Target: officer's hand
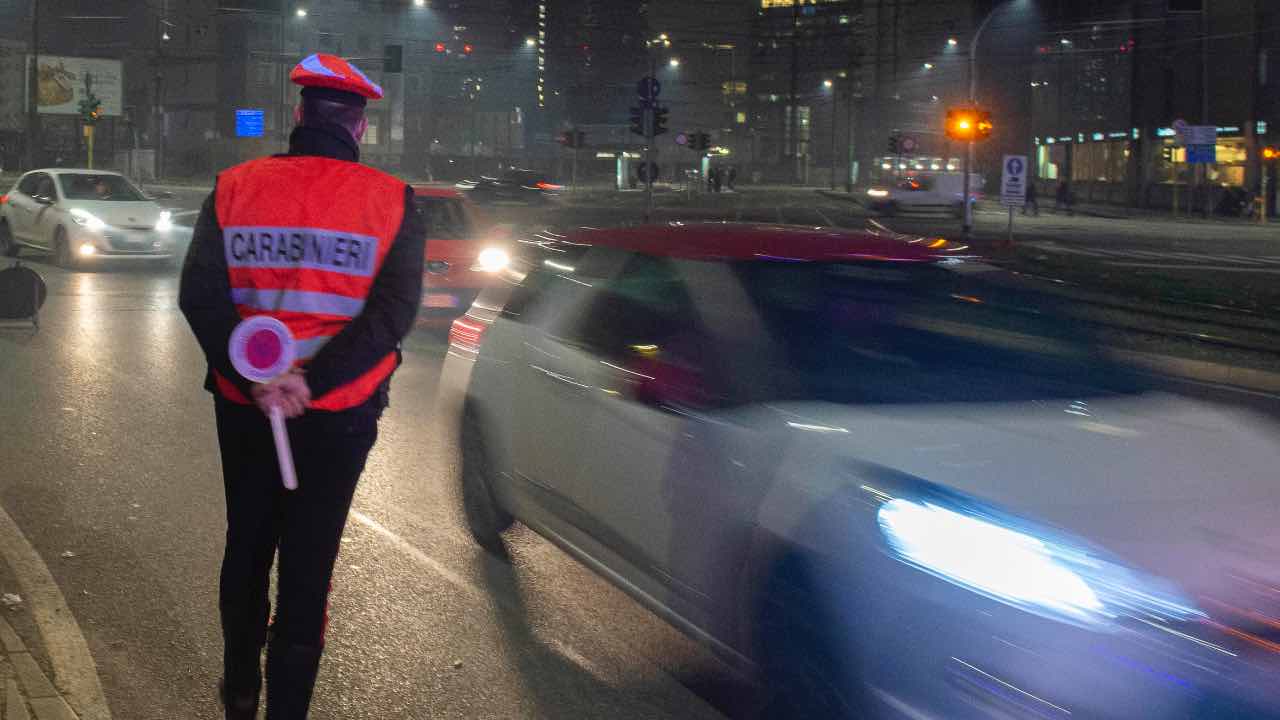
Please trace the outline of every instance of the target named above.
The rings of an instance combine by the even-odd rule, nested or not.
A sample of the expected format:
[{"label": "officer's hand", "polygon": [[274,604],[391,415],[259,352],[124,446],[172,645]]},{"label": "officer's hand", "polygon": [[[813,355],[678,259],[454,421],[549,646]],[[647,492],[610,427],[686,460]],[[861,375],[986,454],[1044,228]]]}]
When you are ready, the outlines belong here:
[{"label": "officer's hand", "polygon": [[299,370],[295,369],[273,381],[269,384],[278,392],[280,397],[279,402],[286,416],[291,418],[301,416],[311,404],[311,393],[305,379],[305,375]]}]

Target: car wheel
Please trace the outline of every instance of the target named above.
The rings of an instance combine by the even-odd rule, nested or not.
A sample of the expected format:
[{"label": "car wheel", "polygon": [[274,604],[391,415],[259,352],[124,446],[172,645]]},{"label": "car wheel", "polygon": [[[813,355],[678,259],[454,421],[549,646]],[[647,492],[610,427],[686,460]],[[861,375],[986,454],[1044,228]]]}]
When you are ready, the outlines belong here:
[{"label": "car wheel", "polygon": [[78,263],[67,238],[65,229],[59,226],[55,231],[53,244],[56,264],[66,269],[71,270],[77,269]]},{"label": "car wheel", "polygon": [[20,247],[13,235],[7,222],[0,220],[0,255],[7,257],[17,257],[20,251]]},{"label": "car wheel", "polygon": [[507,557],[507,550],[501,534],[515,522],[513,516],[499,505],[492,491],[491,479],[495,471],[493,457],[485,428],[477,411],[468,403],[463,409],[460,436],[462,461],[460,475],[462,508],[466,524],[475,541],[487,551],[503,558]]},{"label": "car wheel", "polygon": [[760,717],[772,720],[799,720],[805,718],[828,718],[832,720],[864,720],[870,717],[868,705],[861,698],[861,690],[849,677],[850,660],[836,649],[843,645],[822,609],[812,601],[820,590],[810,594],[806,589],[816,587],[811,578],[809,565],[797,554],[786,554],[775,562],[761,590],[766,600],[758,609],[756,625],[767,692]]}]

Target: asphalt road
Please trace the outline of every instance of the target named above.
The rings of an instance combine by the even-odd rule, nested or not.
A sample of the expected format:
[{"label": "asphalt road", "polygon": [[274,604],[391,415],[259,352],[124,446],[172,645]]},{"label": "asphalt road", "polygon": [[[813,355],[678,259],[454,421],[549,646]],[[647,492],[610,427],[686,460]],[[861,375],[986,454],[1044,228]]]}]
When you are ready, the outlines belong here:
[{"label": "asphalt road", "polygon": [[[176,306],[176,280],[171,271],[64,272],[33,259],[51,286],[40,330],[0,329],[0,501],[43,557],[85,633],[115,718],[133,720],[210,719],[221,717],[212,692],[221,667],[215,591],[225,519],[210,397],[201,388],[203,358]],[[369,466],[361,482],[336,572],[328,650],[316,695],[314,718],[720,718],[712,703],[742,711],[742,687],[708,654],[541,539],[519,534],[514,543],[514,569],[491,560],[472,545],[461,525],[452,481],[457,457],[447,418],[436,412],[435,395],[443,349],[437,337],[412,336]]]}]

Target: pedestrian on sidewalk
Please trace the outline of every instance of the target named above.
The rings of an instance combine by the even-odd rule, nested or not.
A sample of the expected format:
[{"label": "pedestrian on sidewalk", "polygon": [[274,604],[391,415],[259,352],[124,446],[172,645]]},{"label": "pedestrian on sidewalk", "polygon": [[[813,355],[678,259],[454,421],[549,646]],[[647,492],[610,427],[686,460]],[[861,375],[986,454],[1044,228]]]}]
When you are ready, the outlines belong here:
[{"label": "pedestrian on sidewalk", "polygon": [[1068,180],[1064,179],[1058,183],[1055,195],[1055,203],[1054,208],[1055,212],[1065,209],[1068,215],[1073,215],[1072,200],[1073,200],[1070,186]]},{"label": "pedestrian on sidewalk", "polygon": [[[400,363],[400,341],[411,328],[421,298],[425,231],[413,206],[413,191],[396,178],[358,163],[367,100],[382,98],[382,90],[356,67],[335,56],[317,54],[305,58],[289,75],[302,89],[288,153],[246,162],[221,173],[199,216],[182,274],[179,304],[208,359],[206,389],[212,391],[226,496],[227,536],[219,586],[224,658],[220,695],[227,720],[254,720],[262,684],[262,650],[266,646],[267,719],[298,720],[306,718],[323,649],[332,571],[355,488],[377,434],[377,422],[387,403],[390,378]],[[229,356],[229,336],[242,318],[264,314],[282,320],[296,338],[300,360],[293,371],[267,384],[252,384],[235,372]],[[267,415],[274,407],[284,411],[296,466],[297,490],[283,489]],[[276,612],[270,622],[269,575],[278,551]]]},{"label": "pedestrian on sidewalk", "polygon": [[1031,209],[1034,216],[1038,216],[1039,212],[1036,183],[1033,181],[1027,183],[1025,198],[1025,202],[1022,211],[1022,215],[1028,215],[1028,209]]}]

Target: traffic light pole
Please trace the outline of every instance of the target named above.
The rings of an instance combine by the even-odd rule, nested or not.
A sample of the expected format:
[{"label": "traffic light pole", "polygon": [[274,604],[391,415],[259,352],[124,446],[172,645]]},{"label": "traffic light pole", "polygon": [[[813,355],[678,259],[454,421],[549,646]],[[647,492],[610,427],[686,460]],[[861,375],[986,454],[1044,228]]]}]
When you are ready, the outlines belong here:
[{"label": "traffic light pole", "polygon": [[[964,166],[963,191],[963,218],[962,233],[966,239],[970,236],[973,224],[970,179],[975,153],[974,141],[972,137],[967,143],[967,149]],[[968,62],[969,88],[969,103],[971,107],[976,107],[977,72],[976,55],[979,39],[995,14],[994,7],[976,30],[970,42]]]}]

